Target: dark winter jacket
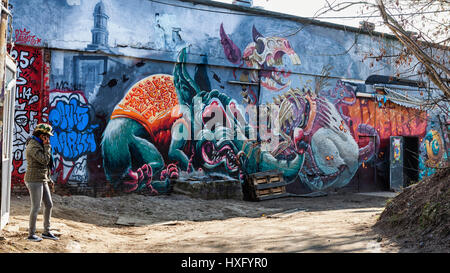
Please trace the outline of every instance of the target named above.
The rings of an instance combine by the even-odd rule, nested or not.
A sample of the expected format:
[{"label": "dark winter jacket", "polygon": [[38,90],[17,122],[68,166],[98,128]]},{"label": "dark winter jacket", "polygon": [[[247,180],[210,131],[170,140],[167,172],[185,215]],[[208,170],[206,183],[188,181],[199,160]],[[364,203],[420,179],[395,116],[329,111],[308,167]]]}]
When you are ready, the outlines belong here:
[{"label": "dark winter jacket", "polygon": [[24,178],[25,182],[51,182],[50,174],[50,167],[52,162],[51,157],[51,148],[50,144],[42,144],[37,140],[33,138],[29,138],[26,143],[26,152],[27,170]]}]

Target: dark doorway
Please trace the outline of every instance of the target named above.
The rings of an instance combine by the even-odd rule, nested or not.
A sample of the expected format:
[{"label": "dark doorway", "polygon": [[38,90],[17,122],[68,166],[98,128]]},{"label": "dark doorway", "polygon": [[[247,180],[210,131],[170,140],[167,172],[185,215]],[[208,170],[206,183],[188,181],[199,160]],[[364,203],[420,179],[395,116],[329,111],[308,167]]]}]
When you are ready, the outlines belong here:
[{"label": "dark doorway", "polygon": [[404,137],[404,166],[403,170],[404,180],[404,187],[411,185],[419,180],[419,137]]},{"label": "dark doorway", "polygon": [[[358,170],[357,174],[358,180],[358,192],[365,192],[381,190],[377,182],[375,164],[376,160],[376,156],[371,159],[364,158],[365,163],[362,163]],[[358,142],[359,147],[365,147],[372,146],[371,149],[375,150],[375,137],[371,136],[366,136],[360,135]]]}]

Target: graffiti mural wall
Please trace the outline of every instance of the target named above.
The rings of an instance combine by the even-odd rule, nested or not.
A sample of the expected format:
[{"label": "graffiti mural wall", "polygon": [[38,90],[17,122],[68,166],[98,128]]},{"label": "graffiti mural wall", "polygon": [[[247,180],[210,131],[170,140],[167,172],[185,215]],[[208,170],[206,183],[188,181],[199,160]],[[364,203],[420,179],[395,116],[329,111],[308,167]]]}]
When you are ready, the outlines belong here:
[{"label": "graffiti mural wall", "polygon": [[[18,45],[13,48],[10,54],[16,60],[17,64],[16,93],[16,105],[14,122],[13,143],[13,161],[12,182],[13,186],[18,185],[22,181],[26,171],[25,150],[25,143],[38,123],[48,121],[48,98],[44,91],[44,83],[43,79],[44,71],[44,64],[43,49]],[[25,40],[30,42],[30,39]]]},{"label": "graffiti mural wall", "polygon": [[[383,62],[370,67],[360,61],[365,47],[372,45],[368,36],[314,25],[305,26],[298,22],[261,16],[248,16],[221,13],[228,9],[203,5],[194,10],[190,2],[168,1],[164,3],[140,0],[130,1],[125,8],[118,0],[86,1],[53,1],[49,10],[38,14],[28,10],[37,0],[26,2],[12,0],[14,7],[15,57],[18,61],[18,72],[14,170],[15,184],[22,184],[26,163],[23,156],[24,143],[37,122],[48,122],[55,128],[51,142],[55,169],[53,175],[58,184],[83,192],[112,190],[122,192],[164,193],[169,187],[170,180],[196,172],[204,174],[220,174],[242,180],[246,173],[273,170],[282,170],[290,192],[297,193],[346,187],[370,162],[377,166],[386,165],[389,137],[395,135],[421,138],[421,171],[428,174],[428,168],[446,156],[444,140],[431,129],[426,112],[386,102],[381,105],[374,100],[356,97],[357,92],[373,92],[372,88],[360,83],[374,72],[390,76],[394,68]],[[209,24],[192,24],[198,17]],[[382,167],[378,172],[387,173],[388,169]],[[356,46],[351,47],[355,39],[359,39]],[[35,22],[46,22],[46,27]],[[304,30],[295,32],[300,26]]]}]

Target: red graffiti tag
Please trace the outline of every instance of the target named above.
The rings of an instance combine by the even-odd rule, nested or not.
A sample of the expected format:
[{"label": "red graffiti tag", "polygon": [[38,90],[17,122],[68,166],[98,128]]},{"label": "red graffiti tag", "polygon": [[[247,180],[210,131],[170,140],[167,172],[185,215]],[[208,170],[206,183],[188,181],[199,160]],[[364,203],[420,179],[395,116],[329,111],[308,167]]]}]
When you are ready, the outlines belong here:
[{"label": "red graffiti tag", "polygon": [[31,31],[24,28],[23,30],[19,29],[16,29],[15,32],[15,43],[19,43],[28,45],[35,46],[39,45],[41,43],[41,39],[35,36],[30,34]]},{"label": "red graffiti tag", "polygon": [[12,181],[13,187],[23,183],[23,180],[26,169],[25,153],[25,146],[27,138],[29,138],[35,126],[41,122],[45,122],[48,116],[48,111],[44,99],[43,81],[42,77],[43,73],[43,53],[41,49],[20,45],[16,45],[10,53],[13,58],[17,61],[16,98],[16,102],[14,122],[13,151],[13,162]]}]

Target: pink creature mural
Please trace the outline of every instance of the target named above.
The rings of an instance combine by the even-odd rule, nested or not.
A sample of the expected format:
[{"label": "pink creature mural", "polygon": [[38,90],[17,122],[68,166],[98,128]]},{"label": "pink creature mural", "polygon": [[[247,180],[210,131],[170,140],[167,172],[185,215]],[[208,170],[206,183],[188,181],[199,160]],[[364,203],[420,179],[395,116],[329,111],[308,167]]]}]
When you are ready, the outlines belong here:
[{"label": "pink creature mural", "polygon": [[[256,70],[252,70],[246,78],[251,82],[257,82],[261,81],[261,86],[271,91],[276,92],[287,89],[291,84],[289,78],[291,72],[284,67],[283,56],[288,55],[293,65],[300,65],[301,63],[299,56],[295,52],[287,39],[279,37],[264,37],[253,25],[252,32],[253,42],[249,43],[244,50],[242,55],[239,48],[226,33],[222,23],[220,29],[220,36],[225,55],[231,63],[238,64],[242,67],[245,65],[249,68],[260,70],[260,76]],[[248,103],[252,104],[256,104],[257,100],[255,93],[250,86],[248,93],[249,95]]]}]

